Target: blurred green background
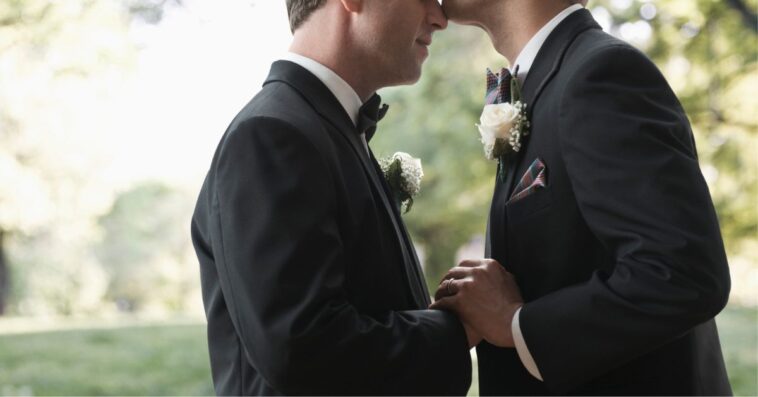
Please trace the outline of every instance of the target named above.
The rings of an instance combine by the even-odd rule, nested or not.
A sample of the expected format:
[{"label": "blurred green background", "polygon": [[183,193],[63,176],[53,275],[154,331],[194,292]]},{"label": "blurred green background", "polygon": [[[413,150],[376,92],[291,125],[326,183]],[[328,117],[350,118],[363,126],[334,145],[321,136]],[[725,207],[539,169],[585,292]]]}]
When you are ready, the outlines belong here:
[{"label": "blurred green background", "polygon": [[[196,261],[189,239],[189,223],[194,201],[216,143],[233,114],[257,91],[270,63],[286,50],[288,32],[283,2],[186,0],[0,0],[0,395],[199,395],[212,394]],[[755,0],[591,0],[588,6],[606,31],[625,39],[647,53],[663,71],[688,113],[695,133],[702,168],[718,211],[731,266],[733,287],[729,307],[717,318],[733,387],[737,395],[758,395],[758,117],[758,43]],[[392,108],[371,144],[379,156],[403,150],[422,159],[426,176],[413,209],[405,218],[421,254],[430,286],[461,257],[482,256],[484,231],[496,164],[484,160],[475,125],[481,110],[485,69],[507,66],[478,29],[453,26],[437,35],[421,81],[416,86],[387,89],[381,93]]]}]

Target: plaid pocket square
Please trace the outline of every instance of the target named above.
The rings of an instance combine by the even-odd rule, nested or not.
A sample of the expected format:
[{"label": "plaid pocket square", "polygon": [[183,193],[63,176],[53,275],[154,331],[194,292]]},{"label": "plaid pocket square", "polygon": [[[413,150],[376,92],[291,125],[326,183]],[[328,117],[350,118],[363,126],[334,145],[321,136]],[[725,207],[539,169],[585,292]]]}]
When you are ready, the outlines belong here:
[{"label": "plaid pocket square", "polygon": [[547,170],[542,160],[537,158],[530,166],[519,182],[507,203],[512,203],[520,200],[534,193],[537,189],[546,187],[546,172]]}]

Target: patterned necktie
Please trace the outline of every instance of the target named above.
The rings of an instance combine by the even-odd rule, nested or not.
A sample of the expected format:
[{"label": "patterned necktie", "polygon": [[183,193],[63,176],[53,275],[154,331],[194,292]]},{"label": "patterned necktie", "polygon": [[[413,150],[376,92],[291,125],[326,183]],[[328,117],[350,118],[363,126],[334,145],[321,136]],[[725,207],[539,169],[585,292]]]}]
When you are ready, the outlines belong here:
[{"label": "patterned necktie", "polygon": [[377,129],[377,123],[383,119],[388,110],[389,106],[385,104],[381,105],[381,98],[378,94],[374,94],[368,101],[361,106],[358,119],[357,132],[360,134],[365,134],[366,140],[367,142],[371,140]]}]

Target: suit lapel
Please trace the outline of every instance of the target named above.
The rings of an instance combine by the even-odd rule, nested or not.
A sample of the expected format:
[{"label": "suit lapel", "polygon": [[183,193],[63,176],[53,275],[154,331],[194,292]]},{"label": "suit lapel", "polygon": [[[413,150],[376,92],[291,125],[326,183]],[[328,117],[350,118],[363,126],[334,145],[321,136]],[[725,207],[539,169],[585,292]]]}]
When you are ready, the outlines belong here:
[{"label": "suit lapel", "polygon": [[[423,272],[418,258],[412,244],[410,236],[403,222],[398,222],[401,233],[403,237],[402,242],[407,246],[408,258],[405,260],[412,262],[411,266],[406,266],[406,271],[409,271],[408,276],[409,280],[416,280],[416,288],[414,288],[414,295],[417,301],[424,304],[426,308],[431,304],[429,291],[424,281]],[[392,195],[391,189],[384,178],[380,178],[386,198]],[[373,164],[378,174],[381,175],[382,171],[372,152],[370,156]],[[400,209],[396,205],[392,205],[391,211],[397,219],[401,219]]]},{"label": "suit lapel", "polygon": [[[539,51],[522,87],[522,101],[527,104],[528,118],[534,127],[535,121],[532,116],[543,91],[559,70],[564,57],[568,49],[578,35],[589,29],[601,29],[587,10],[579,10],[570,15],[553,30]],[[508,160],[506,171],[506,177],[504,183],[497,180],[488,222],[488,236],[485,249],[489,257],[497,258],[505,263],[511,263],[508,261],[507,242],[508,236],[506,203],[512,193],[518,170],[529,141],[528,136],[523,143],[520,152]],[[510,264],[508,270],[515,271]]]},{"label": "suit lapel", "polygon": [[[522,87],[522,101],[527,104],[528,119],[532,122],[532,115],[542,92],[559,70],[567,50],[579,34],[589,29],[601,29],[591,15],[585,8],[570,15],[553,30],[539,51]],[[529,140],[527,136],[518,155],[514,156],[506,174],[506,200],[512,193],[513,185],[516,178],[516,173]]]},{"label": "suit lapel", "polygon": [[533,108],[543,90],[559,69],[567,50],[580,33],[592,28],[601,29],[588,10],[582,9],[570,15],[553,30],[539,51],[523,85],[523,99]]},{"label": "suit lapel", "polygon": [[365,173],[374,189],[376,195],[380,200],[387,216],[391,221],[404,261],[404,267],[415,301],[419,304],[425,304],[424,309],[429,303],[429,299],[425,284],[418,273],[418,262],[404,234],[405,230],[399,215],[396,211],[394,202],[390,200],[383,181],[380,177],[381,171],[376,169],[375,162],[366,150],[349,116],[336,98],[322,82],[305,69],[294,63],[286,61],[277,61],[272,66],[271,72],[265,84],[276,81],[282,82],[297,90],[318,113],[333,125],[336,130],[348,141],[355,155],[359,158]]}]

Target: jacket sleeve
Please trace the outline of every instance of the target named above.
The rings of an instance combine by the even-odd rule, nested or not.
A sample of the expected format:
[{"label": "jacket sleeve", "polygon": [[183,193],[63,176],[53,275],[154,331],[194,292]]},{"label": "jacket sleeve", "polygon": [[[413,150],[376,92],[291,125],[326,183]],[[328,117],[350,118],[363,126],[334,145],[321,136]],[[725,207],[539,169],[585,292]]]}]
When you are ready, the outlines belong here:
[{"label": "jacket sleeve", "polygon": [[217,155],[215,185],[212,209],[217,223],[213,240],[220,281],[236,329],[246,350],[247,358],[272,387],[286,394],[466,394],[471,379],[471,364],[465,333],[459,320],[449,313],[427,310],[362,313],[349,303],[343,284],[347,264],[337,222],[337,209],[333,177],[322,154],[303,132],[282,120],[258,117],[250,119],[231,129]]},{"label": "jacket sleeve", "polygon": [[631,47],[617,46],[604,49],[587,58],[570,79],[561,103],[559,142],[578,207],[585,221],[600,242],[617,261],[611,271],[597,271],[587,282],[562,289],[527,304],[522,309],[520,323],[527,344],[548,387],[555,392],[565,392],[673,340],[718,314],[727,303],[730,287],[729,273],[718,222],[708,189],[700,171],[689,123],[677,99],[656,67],[641,53]]}]

